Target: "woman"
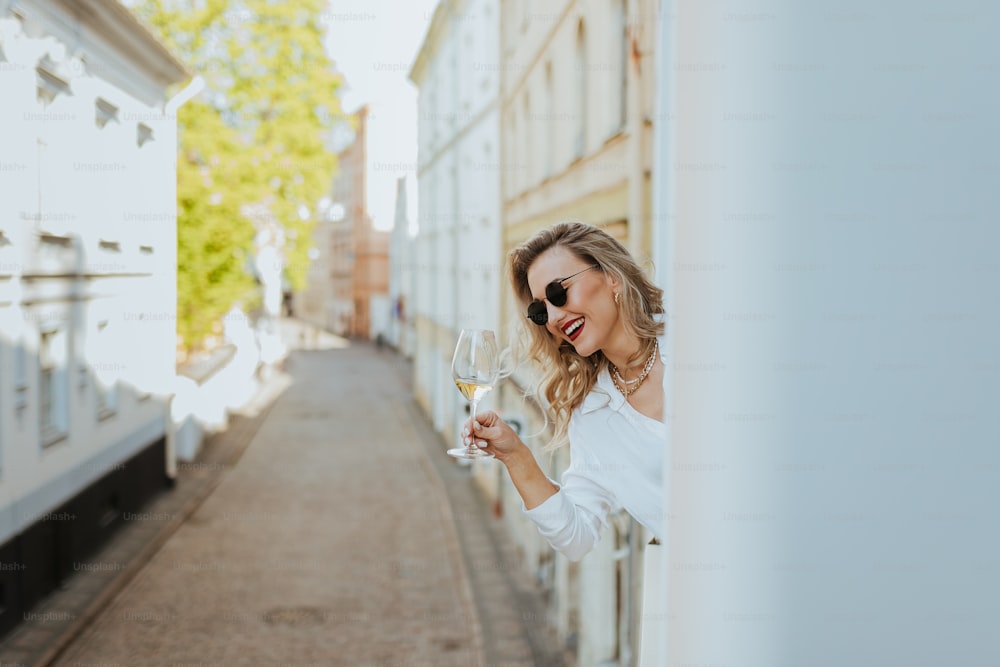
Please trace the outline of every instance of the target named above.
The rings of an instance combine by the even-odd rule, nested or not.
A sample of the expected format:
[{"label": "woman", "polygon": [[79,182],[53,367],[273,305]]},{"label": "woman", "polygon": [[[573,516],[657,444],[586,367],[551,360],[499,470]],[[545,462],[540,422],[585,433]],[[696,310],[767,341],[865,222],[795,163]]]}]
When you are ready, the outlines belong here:
[{"label": "woman", "polygon": [[463,433],[467,446],[472,438],[505,465],[531,519],[552,547],[577,561],[595,546],[610,513],[622,507],[657,537],[663,536],[663,465],[667,430],[662,420],[664,404],[662,338],[664,332],[662,290],[653,285],[621,244],[597,227],[577,222],[563,222],[544,229],[509,254],[509,271],[513,289],[525,313],[532,357],[543,371],[540,387],[555,425],[554,447],[569,442],[571,462],[559,485],[545,475],[528,447],[494,411],[478,415],[475,424],[467,423]]}]

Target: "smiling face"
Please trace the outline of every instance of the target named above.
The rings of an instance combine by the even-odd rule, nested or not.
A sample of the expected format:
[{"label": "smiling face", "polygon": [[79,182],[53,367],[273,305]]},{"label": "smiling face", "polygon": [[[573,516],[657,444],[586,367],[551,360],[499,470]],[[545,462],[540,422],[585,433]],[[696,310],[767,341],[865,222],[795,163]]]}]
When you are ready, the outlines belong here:
[{"label": "smiling face", "polygon": [[[581,356],[587,357],[604,348],[623,334],[618,309],[614,301],[614,292],[617,286],[609,275],[599,270],[584,271],[591,264],[561,246],[553,246],[538,256],[528,269],[527,274],[528,285],[533,299],[542,300],[548,312],[548,321],[545,327],[558,341],[568,340]],[[566,303],[561,307],[553,305],[545,297],[546,286],[551,282],[583,271],[563,284],[568,293]]]}]

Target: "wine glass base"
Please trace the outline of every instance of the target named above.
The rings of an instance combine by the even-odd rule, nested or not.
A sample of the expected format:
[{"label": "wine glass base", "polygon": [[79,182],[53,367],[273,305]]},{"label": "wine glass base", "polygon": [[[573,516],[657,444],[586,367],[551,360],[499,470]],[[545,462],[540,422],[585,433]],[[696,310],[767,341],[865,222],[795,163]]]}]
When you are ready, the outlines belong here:
[{"label": "wine glass base", "polygon": [[462,447],[447,450],[447,454],[456,458],[470,459],[495,458],[493,454],[474,447],[472,448]]}]

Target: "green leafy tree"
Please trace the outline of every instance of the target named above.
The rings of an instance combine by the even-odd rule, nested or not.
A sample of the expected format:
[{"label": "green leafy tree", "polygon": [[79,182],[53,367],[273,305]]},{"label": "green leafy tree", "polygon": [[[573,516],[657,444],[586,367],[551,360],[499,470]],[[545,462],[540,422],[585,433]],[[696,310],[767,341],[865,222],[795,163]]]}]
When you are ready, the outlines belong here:
[{"label": "green leafy tree", "polygon": [[326,143],[331,128],[344,118],[337,95],[342,81],[324,51],[322,17],[328,0],[281,2],[270,0],[139,0],[132,8],[192,70],[206,79],[207,91],[179,109],[180,149],[178,164],[178,332],[188,348],[197,348],[218,327],[222,317],[237,301],[247,305],[257,299],[250,269],[256,228],[247,211],[277,222],[284,230],[285,272],[294,290],[305,286],[317,202],[327,191],[337,162]]}]

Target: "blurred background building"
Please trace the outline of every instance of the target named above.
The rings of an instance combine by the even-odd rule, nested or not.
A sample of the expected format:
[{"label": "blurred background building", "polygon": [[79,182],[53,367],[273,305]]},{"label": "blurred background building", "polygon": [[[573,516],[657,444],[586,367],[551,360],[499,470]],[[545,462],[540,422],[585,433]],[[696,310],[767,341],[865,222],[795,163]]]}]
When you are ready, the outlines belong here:
[{"label": "blurred background building", "polygon": [[5,130],[0,166],[0,494],[0,562],[29,562],[28,569],[0,568],[0,631],[8,629],[32,606],[73,572],[72,563],[91,553],[151,497],[168,486],[172,461],[168,396],[172,392],[176,341],[176,110],[188,93],[168,100],[167,89],[191,77],[184,66],[116,0],[83,0],[75,5],[45,0],[0,2],[0,73],[4,82],[0,124]]},{"label": "blurred background building", "polygon": [[331,228],[329,234],[329,246],[332,286],[332,303],[325,319],[332,331],[339,335],[372,339],[387,335],[389,315],[389,233],[373,227],[368,207],[368,181],[372,167],[369,150],[369,107],[363,106],[352,115],[352,141],[338,153],[339,171],[333,182]]}]

